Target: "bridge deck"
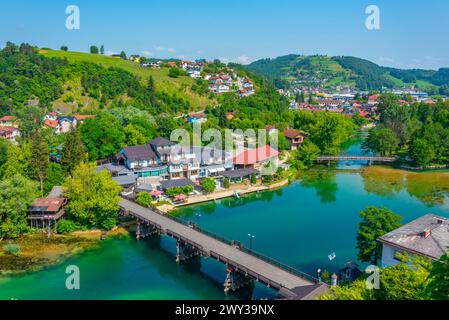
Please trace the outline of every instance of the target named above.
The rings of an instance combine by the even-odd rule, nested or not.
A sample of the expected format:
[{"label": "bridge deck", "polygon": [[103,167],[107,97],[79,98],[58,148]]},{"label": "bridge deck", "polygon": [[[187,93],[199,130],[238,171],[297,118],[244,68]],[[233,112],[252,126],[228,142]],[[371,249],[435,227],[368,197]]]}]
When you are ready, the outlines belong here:
[{"label": "bridge deck", "polygon": [[357,161],[357,160],[364,161],[385,162],[395,162],[397,158],[389,157],[369,156],[321,156],[317,158],[317,161],[352,161],[350,160]]},{"label": "bridge deck", "polygon": [[135,203],[125,199],[121,199],[120,206],[134,216],[145,221],[149,221],[159,226],[164,233],[174,233],[199,245],[207,256],[217,257],[217,253],[222,258],[238,263],[239,269],[243,271],[248,271],[248,274],[256,274],[284,287],[291,290],[295,288],[313,285],[316,284],[308,279],[298,276],[270,263],[232,246],[216,239],[192,228],[141,206]]}]

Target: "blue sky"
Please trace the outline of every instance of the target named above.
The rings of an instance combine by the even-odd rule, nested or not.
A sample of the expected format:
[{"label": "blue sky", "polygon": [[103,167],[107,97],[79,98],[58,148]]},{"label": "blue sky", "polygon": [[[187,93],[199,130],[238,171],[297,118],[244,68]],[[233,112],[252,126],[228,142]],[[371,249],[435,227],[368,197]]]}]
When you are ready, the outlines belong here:
[{"label": "blue sky", "polygon": [[[370,0],[315,0],[311,1],[277,0],[228,0],[224,1],[188,0],[95,0],[41,0],[37,1],[21,0],[8,1],[0,0],[0,42],[2,47],[6,41],[25,42],[42,47],[58,48],[64,44],[74,51],[87,51],[91,44],[103,45],[108,53],[124,51],[129,54],[138,54],[161,58],[219,58],[223,60],[247,63],[261,58],[272,57],[293,53],[307,54],[350,55],[368,59],[379,64],[403,68],[430,68],[449,67],[449,18],[449,0]],[[65,27],[66,6],[76,4],[81,11],[81,29],[68,31]],[[372,3],[380,8],[381,30],[368,30],[365,26],[365,8]]]}]

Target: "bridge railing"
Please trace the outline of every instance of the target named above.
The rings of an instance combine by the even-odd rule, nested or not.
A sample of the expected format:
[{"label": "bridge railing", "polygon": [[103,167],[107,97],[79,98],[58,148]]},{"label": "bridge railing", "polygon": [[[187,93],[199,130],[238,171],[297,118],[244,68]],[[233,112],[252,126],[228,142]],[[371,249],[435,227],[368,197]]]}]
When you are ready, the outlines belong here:
[{"label": "bridge railing", "polygon": [[[305,273],[285,264],[267,256],[251,249],[245,247],[241,242],[234,240],[230,240],[209,231],[203,229],[195,223],[171,215],[165,214],[156,208],[151,209],[156,213],[157,213],[171,220],[193,229],[207,236],[226,244],[237,248],[242,251],[255,257],[266,262],[283,270],[294,275],[314,283],[318,283],[319,280],[310,275]],[[135,202],[134,198],[128,197],[123,197],[133,202]]]}]

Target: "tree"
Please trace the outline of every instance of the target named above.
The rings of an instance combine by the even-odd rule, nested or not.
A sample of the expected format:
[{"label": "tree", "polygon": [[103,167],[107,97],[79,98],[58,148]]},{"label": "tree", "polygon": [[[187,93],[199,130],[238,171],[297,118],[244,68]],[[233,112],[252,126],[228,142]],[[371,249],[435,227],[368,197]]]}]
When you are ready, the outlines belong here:
[{"label": "tree", "polygon": [[127,56],[125,52],[123,51],[121,51],[120,56],[121,59],[126,60],[127,58]]},{"label": "tree", "polygon": [[152,197],[149,193],[145,192],[141,192],[137,194],[136,198],[136,202],[141,205],[146,207],[150,206],[153,201]]},{"label": "tree", "polygon": [[104,55],[104,45],[101,45],[100,50],[101,55]]},{"label": "tree", "polygon": [[90,47],[90,53],[93,54],[98,54],[99,52],[99,50],[97,46],[93,45]]},{"label": "tree", "polygon": [[399,141],[394,134],[391,129],[387,128],[375,128],[370,130],[368,136],[362,145],[362,148],[366,150],[382,156],[391,155],[397,150],[399,145]]},{"label": "tree", "polygon": [[297,155],[298,157],[305,165],[310,166],[317,158],[320,154],[320,149],[314,144],[309,140],[306,140],[300,147],[297,151]]},{"label": "tree", "polygon": [[120,208],[119,203],[120,199],[119,195],[121,188],[112,178],[110,174],[105,170],[97,173],[97,168],[95,164],[80,163],[73,171],[73,177],[69,177],[64,184],[65,194],[68,200],[66,207],[66,212],[82,225],[87,226],[100,227],[108,230],[113,228],[116,223],[116,217]]},{"label": "tree", "polygon": [[86,147],[89,154],[89,159],[93,161],[95,160],[102,159],[115,155],[125,144],[125,136],[121,126],[113,116],[107,113],[103,113],[95,119],[87,119],[80,129],[83,142]]},{"label": "tree", "polygon": [[146,143],[149,141],[140,127],[130,124],[124,128],[125,139],[125,143],[127,146],[131,146],[142,145]]},{"label": "tree", "polygon": [[225,178],[224,181],[224,187],[225,189],[229,189],[230,187],[230,183],[228,178]]},{"label": "tree", "polygon": [[42,197],[44,194],[44,183],[47,173],[49,162],[49,153],[48,146],[42,135],[40,131],[36,131],[32,137],[31,142],[31,154],[30,163],[33,173],[34,177],[38,180],[40,187]]},{"label": "tree", "polygon": [[251,176],[251,177],[250,181],[251,179],[251,184],[255,185],[256,183],[257,185],[257,178],[256,174],[253,173]]},{"label": "tree", "polygon": [[411,157],[417,165],[422,166],[428,166],[435,157],[435,150],[432,144],[425,139],[426,138],[417,137],[412,140],[409,151]]},{"label": "tree", "polygon": [[376,265],[377,265],[382,253],[382,245],[376,240],[380,237],[400,227],[401,217],[384,207],[377,208],[372,206],[365,209],[360,212],[360,216],[362,220],[358,225],[357,244],[356,246],[359,251],[358,254],[358,260]]},{"label": "tree", "polygon": [[14,176],[18,174],[27,178],[32,177],[32,170],[30,164],[31,153],[30,149],[30,145],[27,143],[21,146],[9,145],[7,153],[7,160],[1,168],[1,175],[2,179],[9,178]]},{"label": "tree", "polygon": [[85,148],[81,139],[80,133],[76,128],[65,135],[65,142],[62,150],[62,154],[61,163],[62,167],[66,173],[71,174],[74,168],[85,159]]},{"label": "tree", "polygon": [[430,271],[429,278],[429,282],[426,288],[427,295],[432,299],[437,300],[449,300],[449,254],[442,256],[438,261],[434,262]]},{"label": "tree", "polygon": [[27,230],[27,210],[33,201],[36,195],[37,185],[36,183],[27,179],[19,174],[13,176],[4,180],[0,181],[0,240],[3,238],[16,238],[21,234]]},{"label": "tree", "polygon": [[52,189],[55,186],[61,186],[64,182],[65,174],[64,176],[64,171],[61,165],[58,163],[51,162],[48,167],[46,177],[43,188],[44,192],[44,194],[48,194]]},{"label": "tree", "polygon": [[215,180],[214,180],[211,178],[205,178],[201,183],[202,189],[207,193],[211,193],[215,191],[216,187],[216,185]]},{"label": "tree", "polygon": [[67,52],[68,51],[68,47],[64,45],[62,46],[61,46],[60,50],[63,51]]},{"label": "tree", "polygon": [[180,70],[177,68],[170,68],[168,74],[169,77],[174,78],[178,78],[180,75]]}]

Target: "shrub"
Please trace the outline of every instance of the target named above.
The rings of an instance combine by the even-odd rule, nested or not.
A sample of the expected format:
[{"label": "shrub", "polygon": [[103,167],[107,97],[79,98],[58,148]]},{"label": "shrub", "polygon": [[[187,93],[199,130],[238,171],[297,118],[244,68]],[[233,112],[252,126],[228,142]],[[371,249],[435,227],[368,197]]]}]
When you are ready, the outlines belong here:
[{"label": "shrub", "polygon": [[225,178],[224,183],[224,187],[225,189],[229,189],[230,188],[230,184],[229,179]]},{"label": "shrub", "polygon": [[4,252],[11,255],[18,256],[20,255],[20,246],[16,244],[7,244],[3,246],[3,248]]},{"label": "shrub", "polygon": [[80,225],[75,222],[72,220],[62,220],[58,223],[57,228],[57,232],[61,234],[64,234],[74,232],[81,229]]}]

